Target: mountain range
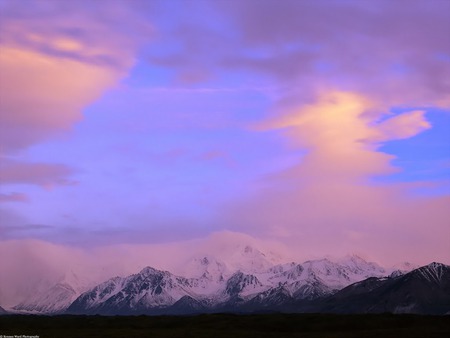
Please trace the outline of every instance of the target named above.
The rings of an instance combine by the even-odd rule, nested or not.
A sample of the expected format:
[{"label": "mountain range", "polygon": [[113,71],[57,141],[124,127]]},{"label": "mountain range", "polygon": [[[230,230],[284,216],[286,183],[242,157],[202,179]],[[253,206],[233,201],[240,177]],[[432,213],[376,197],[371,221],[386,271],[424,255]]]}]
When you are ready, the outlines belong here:
[{"label": "mountain range", "polygon": [[450,266],[434,263],[420,268],[408,263],[388,269],[354,255],[338,260],[323,259],[311,260],[301,263],[276,263],[276,259],[265,254],[254,247],[247,245],[238,248],[233,254],[233,260],[226,262],[211,255],[204,255],[192,258],[184,264],[184,276],[147,266],[137,273],[123,277],[114,277],[93,286],[81,285],[77,277],[66,278],[12,307],[10,311],[24,313],[59,314],[63,313],[78,314],[126,315],[149,314],[186,314],[220,312],[272,312],[377,313],[381,312],[435,314],[450,314]]},{"label": "mountain range", "polygon": [[385,312],[396,313],[410,313],[440,315],[446,314],[450,314],[450,266],[434,262],[426,266],[421,267],[401,276],[386,278],[380,278],[372,277],[361,282],[355,283],[345,288],[334,295],[322,301],[318,308],[321,312],[344,313],[381,313]]},{"label": "mountain range", "polygon": [[[80,314],[125,315],[132,314],[186,314],[210,312],[253,312],[270,311],[293,312],[356,313],[381,313],[385,312],[402,313],[432,314],[437,315],[450,314],[450,266],[438,263],[434,263],[414,270],[406,274],[389,277],[370,277],[340,289],[339,285],[368,273],[364,270],[351,270],[338,264],[323,260],[298,265],[278,266],[265,274],[248,274],[238,271],[225,281],[212,293],[207,293],[205,286],[210,282],[204,276],[198,279],[175,276],[166,271],[155,270],[149,267],[134,275],[124,278],[114,278],[81,295],[67,308],[67,313]],[[376,269],[373,274],[379,273]]]}]

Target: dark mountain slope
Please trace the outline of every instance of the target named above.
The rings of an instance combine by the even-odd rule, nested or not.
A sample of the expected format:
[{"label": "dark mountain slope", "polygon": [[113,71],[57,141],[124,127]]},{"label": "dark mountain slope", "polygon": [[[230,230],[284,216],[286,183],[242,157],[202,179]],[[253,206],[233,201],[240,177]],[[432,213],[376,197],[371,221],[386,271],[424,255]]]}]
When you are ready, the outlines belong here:
[{"label": "dark mountain slope", "polygon": [[385,312],[398,313],[408,313],[441,315],[450,313],[450,266],[439,263],[432,263],[428,265],[412,271],[404,275],[393,278],[371,278],[351,285],[322,301],[318,305],[317,310],[321,312],[344,313],[381,313]]},{"label": "dark mountain slope", "polygon": [[8,312],[0,306],[0,315],[8,314]]}]

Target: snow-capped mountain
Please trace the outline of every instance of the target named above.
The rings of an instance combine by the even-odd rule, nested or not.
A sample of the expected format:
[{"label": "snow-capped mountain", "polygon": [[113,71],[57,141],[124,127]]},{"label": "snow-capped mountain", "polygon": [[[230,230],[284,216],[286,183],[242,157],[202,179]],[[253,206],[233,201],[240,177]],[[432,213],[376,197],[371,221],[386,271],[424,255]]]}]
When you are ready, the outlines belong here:
[{"label": "snow-capped mountain", "polygon": [[402,263],[394,265],[391,269],[390,277],[397,277],[405,274],[415,269],[419,268],[419,266],[415,264],[408,262],[402,262]]},{"label": "snow-capped mountain", "polygon": [[237,297],[244,298],[266,290],[270,286],[263,285],[259,279],[254,275],[250,274],[246,274],[240,271],[235,273],[227,280],[226,285],[224,292],[228,297],[232,298]]},{"label": "snow-capped mountain", "polygon": [[83,294],[71,304],[67,311],[72,312],[81,312],[109,314],[118,313],[129,313],[144,312],[149,310],[172,305],[183,297],[191,295],[190,288],[195,288],[194,281],[183,277],[175,276],[169,272],[153,269],[155,268],[147,267],[138,273],[125,278],[115,277],[97,286],[93,289]]},{"label": "snow-capped mountain", "polygon": [[12,311],[20,313],[32,313],[55,314],[64,312],[73,301],[84,292],[88,290],[96,285],[91,278],[80,278],[77,274],[72,271],[69,271],[56,280],[55,284],[51,285],[47,280],[48,287],[42,289],[11,308]]},{"label": "snow-capped mountain", "polygon": [[219,237],[214,237],[214,246],[205,246],[202,252],[196,254],[181,263],[181,267],[176,272],[181,275],[188,277],[197,277],[206,272],[213,276],[229,276],[237,271],[242,271],[246,273],[261,273],[282,262],[282,257],[271,250],[263,251],[256,245],[251,243],[251,238],[237,236],[233,234],[223,234]]},{"label": "snow-capped mountain", "polygon": [[50,313],[54,314],[64,312],[71,303],[76,299],[78,295],[74,289],[69,284],[58,283],[44,292],[36,294],[36,295],[14,306],[13,309],[20,312],[39,313]]},{"label": "snow-capped mountain", "polygon": [[192,258],[185,263],[181,269],[181,274],[186,277],[195,278],[203,278],[209,281],[214,282],[223,282],[226,277],[230,274],[230,269],[225,263],[210,255],[204,255],[202,256],[197,256]]},{"label": "snow-capped mountain", "polygon": [[324,259],[309,261],[295,265],[288,269],[269,278],[273,281],[278,282],[286,281],[288,285],[291,284],[297,285],[318,282],[326,286],[332,290],[338,290],[352,283],[374,276],[384,276],[386,271],[374,263],[369,263],[365,261],[357,256],[350,256],[348,259],[337,262],[333,262],[328,259]]},{"label": "snow-capped mountain", "polygon": [[[164,268],[146,267],[141,266],[133,271],[141,271],[132,275],[121,267],[109,265],[100,269],[93,269],[94,265],[68,267],[61,277],[39,284],[39,289],[8,309],[19,312],[56,314],[67,310],[78,313],[156,313],[160,311],[171,311],[178,313],[194,312],[199,310],[216,311],[231,309],[253,302],[255,307],[270,304],[280,304],[288,300],[296,300],[310,301],[331,295],[351,284],[372,277],[388,276],[394,270],[386,270],[374,263],[368,262],[357,256],[348,256],[339,260],[326,259],[310,260],[303,263],[285,261],[270,248],[261,249],[259,243],[247,236],[226,233],[215,237],[211,243],[202,244],[198,250],[192,250],[192,254],[168,271]],[[405,267],[401,266],[403,272]]]},{"label": "snow-capped mountain", "polygon": [[[211,256],[191,259],[187,267],[192,277],[177,276],[167,271],[163,271],[148,267],[136,274],[125,278],[115,277],[84,293],[73,302],[68,309],[69,313],[133,314],[170,312],[172,309],[182,313],[190,311],[219,311],[260,304],[280,304],[288,300],[314,300],[330,295],[351,284],[370,277],[386,276],[386,270],[373,263],[369,263],[356,256],[349,257],[339,262],[333,262],[327,259],[307,261],[302,264],[292,263],[273,265],[263,270],[261,265],[247,264],[244,271],[239,270],[231,273],[227,265]],[[249,247],[244,247],[245,252],[253,255],[255,251]],[[260,259],[258,251],[255,256]]]},{"label": "snow-capped mountain", "polygon": [[450,266],[435,262],[425,266],[421,267],[398,277],[378,278],[373,277],[351,285],[338,292],[332,296],[320,302],[316,307],[316,312],[359,313],[382,313],[386,312],[399,313],[408,313],[442,315],[450,313]]}]

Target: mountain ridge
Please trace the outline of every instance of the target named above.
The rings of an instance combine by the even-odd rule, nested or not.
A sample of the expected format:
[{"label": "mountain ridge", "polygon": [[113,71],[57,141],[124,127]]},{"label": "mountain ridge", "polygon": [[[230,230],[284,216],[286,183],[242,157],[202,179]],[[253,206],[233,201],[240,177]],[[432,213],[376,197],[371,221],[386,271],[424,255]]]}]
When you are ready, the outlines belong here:
[{"label": "mountain ridge", "polygon": [[[224,281],[212,292],[198,293],[198,286],[204,276],[197,278],[187,278],[149,267],[143,269],[140,273],[123,278],[113,279],[87,292],[78,297],[67,309],[67,313],[82,314],[136,314],[185,313],[241,311],[248,312],[264,309],[298,311],[315,310],[321,312],[334,312],[345,311],[331,305],[335,302],[342,303],[350,297],[361,297],[374,298],[368,294],[382,287],[385,283],[399,280],[406,281],[410,279],[412,272],[396,277],[383,276],[381,272],[388,272],[372,264],[368,271],[343,264],[339,265],[328,260],[306,261],[304,264],[290,264],[283,266],[275,266],[260,274],[237,271]],[[442,283],[447,276],[450,267],[439,263],[435,263],[414,270],[414,280],[419,278],[427,285],[432,282]],[[360,307],[360,312],[369,312],[372,310]],[[391,311],[401,311],[400,306]],[[355,282],[357,273],[361,278]],[[349,282],[345,286],[335,287],[343,285],[344,281]],[[447,307],[446,299],[442,307]],[[444,294],[448,288],[444,286]]]},{"label": "mountain ridge", "polygon": [[318,308],[319,312],[348,313],[382,313],[386,312],[397,313],[406,313],[440,315],[450,314],[450,266],[440,263],[433,262],[425,266],[420,267],[400,276],[383,278],[379,278],[373,277],[346,287],[322,302]]},{"label": "mountain ridge", "polygon": [[[345,297],[339,293],[353,284],[353,294],[365,295],[385,280],[392,280],[407,275],[414,265],[405,262],[391,269],[386,269],[373,262],[369,262],[356,255],[349,255],[336,261],[328,257],[302,262],[280,262],[279,256],[267,254],[248,244],[239,242],[235,245],[225,248],[231,256],[229,261],[225,253],[219,258],[211,254],[194,255],[187,258],[183,266],[183,274],[175,274],[170,271],[149,266],[141,268],[138,272],[130,275],[113,277],[88,287],[81,282],[93,278],[80,279],[73,271],[44,292],[40,292],[11,308],[15,312],[53,314],[67,313],[78,314],[182,314],[212,312],[296,311],[335,311],[333,307],[327,308],[333,301],[333,296]],[[441,283],[446,266],[439,263],[431,263],[427,269],[418,270],[418,277],[425,283]]]}]

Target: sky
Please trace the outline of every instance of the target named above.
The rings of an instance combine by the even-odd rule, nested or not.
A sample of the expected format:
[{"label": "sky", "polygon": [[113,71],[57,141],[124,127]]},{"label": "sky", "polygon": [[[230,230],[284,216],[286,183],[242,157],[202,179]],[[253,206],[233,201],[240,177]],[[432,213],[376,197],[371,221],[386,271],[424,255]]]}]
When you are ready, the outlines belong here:
[{"label": "sky", "polygon": [[0,0],[0,243],[42,243],[86,250],[115,245],[161,245],[212,237],[217,233],[242,233],[261,240],[274,241],[299,257],[363,253],[380,262],[393,263],[406,260],[424,264],[434,261],[450,263],[450,39],[450,2],[445,0],[380,1],[232,0],[114,1]]}]

